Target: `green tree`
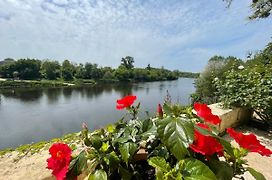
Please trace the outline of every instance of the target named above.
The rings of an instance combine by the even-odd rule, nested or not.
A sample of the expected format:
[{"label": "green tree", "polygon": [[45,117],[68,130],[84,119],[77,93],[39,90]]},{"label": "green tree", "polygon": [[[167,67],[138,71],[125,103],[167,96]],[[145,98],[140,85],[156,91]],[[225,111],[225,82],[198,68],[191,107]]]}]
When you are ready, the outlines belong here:
[{"label": "green tree", "polygon": [[74,70],[75,69],[72,63],[68,60],[64,60],[64,62],[62,64],[62,68],[61,70],[62,74],[62,78],[65,80],[73,80],[73,76]]},{"label": "green tree", "polygon": [[127,56],[126,57],[121,59],[121,66],[123,66],[127,69],[132,69],[134,67],[133,63],[135,62],[133,57]]},{"label": "green tree", "polygon": [[41,62],[40,60],[32,59],[19,59],[15,64],[14,71],[18,71],[20,79],[36,79],[40,78],[40,70]]},{"label": "green tree", "polygon": [[[249,20],[250,19],[254,20],[252,19],[266,18],[270,16],[272,11],[272,0],[252,0],[252,2],[250,6],[253,13],[249,16]],[[222,0],[228,3],[228,8],[231,4],[233,0]]]},{"label": "green tree", "polygon": [[97,64],[87,63],[85,65],[86,74],[86,78],[89,79],[98,79],[102,78],[103,74],[102,70],[99,68]]},{"label": "green tree", "polygon": [[41,69],[41,73],[43,77],[50,80],[54,80],[58,78],[59,76],[60,78],[60,73],[61,67],[59,63],[60,62],[55,61],[51,61],[47,60],[43,62],[42,61]]},{"label": "green tree", "polygon": [[80,79],[84,79],[86,76],[86,70],[83,64],[80,63],[80,64],[76,66],[76,68],[75,77]]}]

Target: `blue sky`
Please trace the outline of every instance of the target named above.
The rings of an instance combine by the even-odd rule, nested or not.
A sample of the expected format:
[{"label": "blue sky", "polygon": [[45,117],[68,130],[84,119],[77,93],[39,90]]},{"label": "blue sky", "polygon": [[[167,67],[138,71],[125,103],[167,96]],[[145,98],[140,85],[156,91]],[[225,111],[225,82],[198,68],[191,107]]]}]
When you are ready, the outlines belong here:
[{"label": "blue sky", "polygon": [[27,58],[50,59],[62,61],[68,59],[77,63],[91,62],[106,66],[118,67],[121,58],[128,55],[135,57],[135,66],[144,67],[149,63],[155,67],[165,66],[165,68],[196,72],[203,70],[209,58],[214,55],[235,56],[245,59],[248,52],[262,49],[271,40],[272,32],[272,19],[249,21],[246,17],[252,13],[249,7],[251,0],[234,0],[230,8],[226,8],[226,4],[221,0],[211,0],[205,1],[195,0],[71,0],[0,0],[0,60],[8,57],[15,58]]}]

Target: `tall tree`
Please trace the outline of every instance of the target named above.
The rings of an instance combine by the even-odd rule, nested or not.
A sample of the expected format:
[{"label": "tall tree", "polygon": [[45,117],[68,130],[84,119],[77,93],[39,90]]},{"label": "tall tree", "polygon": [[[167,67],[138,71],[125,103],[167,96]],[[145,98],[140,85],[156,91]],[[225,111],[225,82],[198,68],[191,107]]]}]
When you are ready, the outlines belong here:
[{"label": "tall tree", "polygon": [[72,80],[73,78],[74,67],[72,63],[68,60],[64,60],[64,62],[62,64],[62,78],[65,80]]},{"label": "tall tree", "polygon": [[127,56],[126,57],[121,59],[121,66],[123,66],[127,69],[131,69],[135,66],[133,65],[134,63],[135,62],[133,57]]},{"label": "tall tree", "polygon": [[47,60],[43,62],[41,66],[41,73],[43,77],[47,79],[54,80],[58,78],[59,76],[60,78],[60,64],[56,61],[51,61]]}]

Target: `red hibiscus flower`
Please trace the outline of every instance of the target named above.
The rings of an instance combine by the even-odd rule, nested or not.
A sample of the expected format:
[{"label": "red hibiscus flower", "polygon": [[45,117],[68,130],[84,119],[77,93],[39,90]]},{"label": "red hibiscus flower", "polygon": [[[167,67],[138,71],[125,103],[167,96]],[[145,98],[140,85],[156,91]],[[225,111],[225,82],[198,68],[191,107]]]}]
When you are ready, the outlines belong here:
[{"label": "red hibiscus flower", "polygon": [[119,110],[126,108],[131,106],[137,98],[136,96],[128,95],[130,96],[125,96],[124,98],[117,100],[117,103],[116,108]]},{"label": "red hibiscus flower", "polygon": [[158,104],[157,110],[158,116],[159,118],[163,118],[163,112],[161,104]]},{"label": "red hibiscus flower", "polygon": [[55,143],[50,147],[49,151],[51,155],[51,157],[47,159],[47,168],[53,170],[52,173],[56,178],[57,180],[61,180],[65,179],[66,175],[66,174],[68,171],[71,158],[71,155],[72,151],[68,145],[67,144],[59,143]]},{"label": "red hibiscus flower", "polygon": [[[214,138],[210,136],[207,136],[202,134],[196,130],[194,132],[195,139],[193,143],[193,144],[190,145],[190,148],[195,152],[199,153],[208,157],[214,154],[214,153],[218,153],[220,156],[223,155],[223,146]],[[206,129],[210,130],[210,129],[207,125],[200,123],[199,122],[198,126],[204,129]]]},{"label": "red hibiscus flower", "polygon": [[197,103],[195,103],[194,106],[195,111],[197,112],[197,116],[199,116],[199,117],[204,119],[204,121],[215,125],[221,123],[221,119],[216,115],[213,115],[210,108],[205,104]]},{"label": "red hibiscus flower", "polygon": [[263,156],[270,156],[272,153],[272,151],[268,149],[260,143],[260,142],[254,134],[243,135],[245,134],[238,132],[237,132],[232,128],[227,128],[227,131],[228,133],[241,147],[246,149],[251,152],[256,152],[262,155]]}]

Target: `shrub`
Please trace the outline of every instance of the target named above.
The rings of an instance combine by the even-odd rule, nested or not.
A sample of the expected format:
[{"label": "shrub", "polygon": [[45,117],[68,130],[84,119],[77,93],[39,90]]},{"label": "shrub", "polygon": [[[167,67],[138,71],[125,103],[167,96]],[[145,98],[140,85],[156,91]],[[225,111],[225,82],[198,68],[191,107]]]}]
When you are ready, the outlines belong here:
[{"label": "shrub", "polygon": [[228,107],[235,106],[241,106],[249,108],[254,110],[259,116],[263,120],[272,120],[272,71],[268,68],[262,65],[257,66],[238,70],[232,70],[226,73],[225,79],[219,79],[215,81],[216,86],[218,91],[219,100],[223,102],[224,106]]},{"label": "shrub", "polygon": [[192,113],[192,108],[184,108],[178,105],[163,104],[163,108],[158,105],[158,116],[150,119],[142,120],[138,119],[137,115],[139,111],[140,105],[132,106],[137,96],[129,96],[117,101],[118,110],[127,109],[131,118],[126,122],[122,120],[90,133],[86,124],[83,124],[83,129],[81,133],[83,143],[81,148],[77,149],[78,155],[73,155],[68,169],[66,163],[69,158],[69,153],[63,154],[66,152],[70,152],[65,145],[57,144],[60,147],[65,147],[65,149],[58,149],[57,152],[51,149],[51,156],[48,161],[54,160],[54,164],[48,162],[48,168],[52,169],[54,173],[61,172],[58,177],[66,178],[74,178],[83,173],[90,179],[95,180],[118,179],[151,179],[168,180],[183,179],[187,180],[192,179],[207,179],[211,180],[222,179],[230,180],[235,176],[248,171],[255,177],[264,178],[261,174],[249,167],[245,166],[246,161],[242,158],[250,151],[257,152],[263,155],[270,156],[272,152],[261,145],[254,135],[244,135],[235,131],[231,128],[227,130],[233,138],[240,144],[242,148],[233,148],[230,143],[218,136],[218,132],[215,128],[215,124],[221,123],[219,117],[212,114],[210,109],[204,104],[195,103],[195,109],[197,113],[198,117]]}]

